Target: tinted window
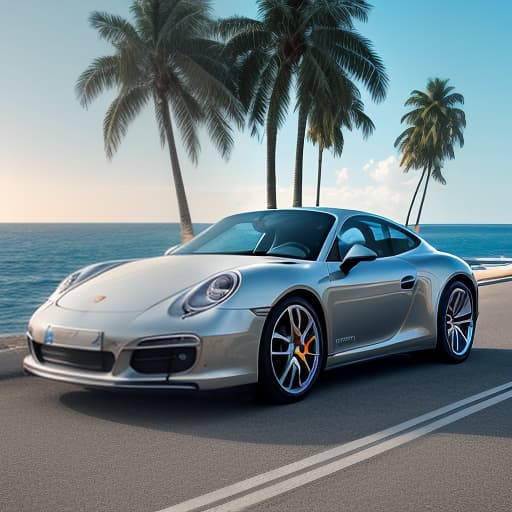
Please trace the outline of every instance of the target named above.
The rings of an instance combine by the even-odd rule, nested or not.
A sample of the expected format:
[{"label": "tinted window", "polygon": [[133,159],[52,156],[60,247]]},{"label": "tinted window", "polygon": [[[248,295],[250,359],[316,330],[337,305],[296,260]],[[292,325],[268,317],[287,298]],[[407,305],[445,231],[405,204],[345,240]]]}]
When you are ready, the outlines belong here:
[{"label": "tinted window", "polygon": [[334,247],[329,259],[342,260],[350,247],[356,243],[361,244],[371,249],[380,257],[387,257],[399,254],[410,250],[416,247],[420,243],[417,239],[406,232],[384,221],[366,217],[354,217],[345,222],[338,237],[338,248]]},{"label": "tinted window", "polygon": [[241,252],[252,251],[262,237],[262,233],[255,229],[252,223],[243,222],[238,224],[233,225],[231,229],[222,232],[217,236],[207,241],[195,250],[198,253],[208,253],[220,251],[235,252]]},{"label": "tinted window", "polygon": [[233,254],[256,255],[270,255],[312,260],[316,259],[334,222],[335,218],[329,214],[321,212],[299,210],[295,211],[273,211],[247,213],[233,216],[222,220],[177,250],[172,254]]},{"label": "tinted window", "polygon": [[410,250],[418,246],[419,242],[416,238],[410,235],[406,232],[395,227],[390,224],[389,230],[393,254],[399,254]]}]

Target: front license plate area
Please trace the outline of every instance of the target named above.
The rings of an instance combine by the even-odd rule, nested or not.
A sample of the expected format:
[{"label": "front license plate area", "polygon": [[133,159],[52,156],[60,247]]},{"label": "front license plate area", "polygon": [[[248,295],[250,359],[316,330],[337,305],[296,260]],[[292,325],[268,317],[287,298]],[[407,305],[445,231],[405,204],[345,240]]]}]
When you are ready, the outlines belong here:
[{"label": "front license plate area", "polygon": [[84,350],[101,351],[103,347],[103,333],[100,331],[68,328],[59,326],[55,326],[49,325],[46,330],[44,340],[44,345],[51,345],[61,347],[79,348]]}]

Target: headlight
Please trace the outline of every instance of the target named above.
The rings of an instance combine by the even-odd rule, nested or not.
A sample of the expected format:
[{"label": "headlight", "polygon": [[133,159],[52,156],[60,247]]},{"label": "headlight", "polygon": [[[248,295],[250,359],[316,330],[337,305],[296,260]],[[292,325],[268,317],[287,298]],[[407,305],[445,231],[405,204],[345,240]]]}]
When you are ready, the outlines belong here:
[{"label": "headlight", "polygon": [[211,278],[192,289],[185,297],[182,305],[183,309],[186,314],[191,314],[211,308],[224,301],[236,291],[240,282],[240,278],[238,274],[234,272],[226,272]]},{"label": "headlight", "polygon": [[60,295],[73,286],[78,283],[88,279],[113,268],[128,262],[132,260],[115,260],[106,262],[90,265],[72,273],[63,280],[61,282],[49,298],[49,301],[55,302]]},{"label": "headlight", "polygon": [[49,298],[50,301],[54,301],[57,297],[70,287],[77,282],[82,272],[83,271],[76,271],[71,274],[64,279],[63,279]]}]

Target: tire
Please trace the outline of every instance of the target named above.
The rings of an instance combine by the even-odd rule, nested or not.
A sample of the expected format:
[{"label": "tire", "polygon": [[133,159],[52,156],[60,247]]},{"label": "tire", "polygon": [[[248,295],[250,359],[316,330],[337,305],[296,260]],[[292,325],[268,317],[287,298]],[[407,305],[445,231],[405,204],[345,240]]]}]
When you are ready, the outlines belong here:
[{"label": "tire", "polygon": [[[315,310],[307,300],[297,296],[290,296],[279,303],[271,310],[267,318],[260,343],[259,358],[259,374],[258,383],[260,394],[265,401],[282,404],[295,402],[305,397],[310,391],[324,367],[326,354],[321,323]],[[292,327],[292,319],[295,328]]]},{"label": "tire", "polygon": [[455,364],[465,361],[469,356],[473,343],[475,331],[475,310],[474,297],[468,286],[459,281],[454,281],[447,286],[443,292],[439,303],[437,324],[438,332],[438,337],[436,351],[440,359],[448,363]]}]

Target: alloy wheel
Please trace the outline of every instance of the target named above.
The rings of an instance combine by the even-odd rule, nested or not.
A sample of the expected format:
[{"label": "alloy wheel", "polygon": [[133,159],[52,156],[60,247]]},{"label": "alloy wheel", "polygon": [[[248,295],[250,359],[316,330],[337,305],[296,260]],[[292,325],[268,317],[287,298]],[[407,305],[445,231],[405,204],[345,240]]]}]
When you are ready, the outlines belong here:
[{"label": "alloy wheel", "polygon": [[446,335],[449,347],[453,354],[457,356],[462,356],[467,352],[471,345],[473,334],[474,324],[472,299],[469,292],[465,289],[457,287],[452,290],[447,303],[445,318]]},{"label": "alloy wheel", "polygon": [[271,366],[275,377],[281,388],[286,392],[292,394],[299,394],[308,389],[317,372],[318,366],[321,362],[321,352],[319,330],[314,317],[308,309],[298,304],[294,304],[287,307],[278,318],[273,328],[271,342]]}]

